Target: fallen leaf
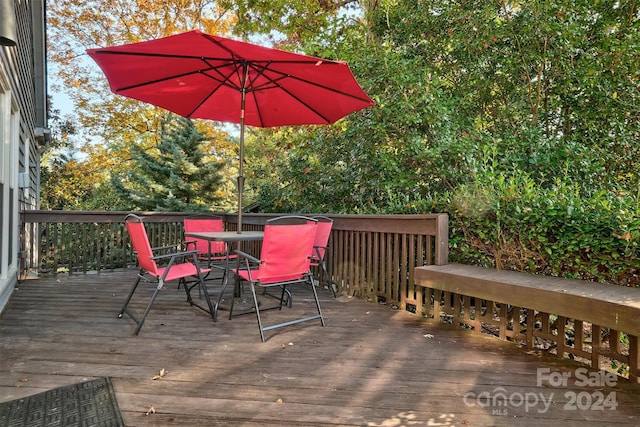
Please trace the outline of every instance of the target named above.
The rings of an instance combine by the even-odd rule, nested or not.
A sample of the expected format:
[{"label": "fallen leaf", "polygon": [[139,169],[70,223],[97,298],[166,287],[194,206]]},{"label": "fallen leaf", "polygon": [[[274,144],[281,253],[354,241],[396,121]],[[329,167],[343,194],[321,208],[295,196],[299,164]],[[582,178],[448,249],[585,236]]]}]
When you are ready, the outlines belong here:
[{"label": "fallen leaf", "polygon": [[283,400],[279,398],[279,399],[276,400],[277,405],[278,404],[282,404],[283,402]]},{"label": "fallen leaf", "polygon": [[164,368],[160,370],[158,375],[154,376],[152,379],[154,380],[162,378],[166,375],[166,372]]},{"label": "fallen leaf", "polygon": [[20,382],[27,382],[30,380],[27,378],[22,378],[21,377]]},{"label": "fallen leaf", "polygon": [[154,407],[152,406],[150,406],[150,407],[146,413],[144,414],[147,416],[151,414],[155,414],[155,412],[156,412]]}]

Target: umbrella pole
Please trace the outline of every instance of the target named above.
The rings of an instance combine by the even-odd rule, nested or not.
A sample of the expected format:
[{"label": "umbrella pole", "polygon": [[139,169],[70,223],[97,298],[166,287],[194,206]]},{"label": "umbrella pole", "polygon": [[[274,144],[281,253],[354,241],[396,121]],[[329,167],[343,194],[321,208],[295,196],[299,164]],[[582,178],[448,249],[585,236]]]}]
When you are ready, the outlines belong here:
[{"label": "umbrella pole", "polygon": [[237,232],[242,233],[242,209],[243,203],[242,203],[244,183],[243,167],[244,159],[244,144],[245,122],[245,110],[246,88],[246,83],[248,76],[248,68],[246,64],[243,64],[243,74],[241,94],[240,128],[239,166],[239,174],[237,179],[238,193],[238,219]]},{"label": "umbrella pole", "polygon": [[[242,113],[240,133],[239,173],[237,178],[238,194],[238,223],[237,227],[238,233],[242,233],[242,201],[244,182],[243,170],[244,148],[244,107]],[[244,91],[243,93],[243,102],[244,100]]]}]

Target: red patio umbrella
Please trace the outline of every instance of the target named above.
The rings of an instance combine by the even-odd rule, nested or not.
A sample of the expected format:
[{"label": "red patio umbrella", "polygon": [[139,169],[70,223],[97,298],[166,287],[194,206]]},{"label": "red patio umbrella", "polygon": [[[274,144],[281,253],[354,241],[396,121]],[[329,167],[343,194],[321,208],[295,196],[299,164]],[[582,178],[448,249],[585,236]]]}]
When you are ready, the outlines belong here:
[{"label": "red patio umbrella", "polygon": [[245,125],[264,127],[311,124],[330,124],[351,113],[375,105],[358,84],[346,63],[318,58],[270,48],[208,34],[195,30],[167,37],[131,44],[86,50],[103,71],[114,93],[159,106],[187,118],[199,118],[240,124],[240,142],[238,186],[238,231],[242,231],[242,195],[243,189],[244,135]]}]

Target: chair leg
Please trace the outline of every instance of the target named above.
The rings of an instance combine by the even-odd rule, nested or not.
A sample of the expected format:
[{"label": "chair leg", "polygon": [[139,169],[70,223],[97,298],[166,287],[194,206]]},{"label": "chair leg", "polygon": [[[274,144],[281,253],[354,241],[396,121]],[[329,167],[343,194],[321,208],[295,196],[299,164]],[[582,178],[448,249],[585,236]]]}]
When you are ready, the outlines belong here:
[{"label": "chair leg", "polygon": [[124,313],[127,312],[127,307],[132,298],[133,295],[144,276],[144,270],[141,269],[139,273],[136,281],[134,285],[130,291],[126,300],[123,306],[118,315],[118,318],[122,318]]},{"label": "chair leg", "polygon": [[[292,308],[292,295],[290,291],[290,290],[285,287],[283,287],[283,290],[282,301],[287,301],[286,302],[286,304],[288,308]],[[281,301],[281,306],[282,304],[282,302]]]},{"label": "chair leg", "polygon": [[204,296],[208,306],[210,315],[211,315],[213,320],[217,322],[217,317],[216,312],[210,298],[210,296],[206,287],[204,277],[201,272],[200,274],[199,272],[199,279],[198,277],[200,291]]},{"label": "chair leg", "polygon": [[[256,292],[255,286],[254,282],[250,282],[255,309],[262,342],[266,341],[264,332],[271,330],[304,322],[316,319],[320,319],[322,327],[325,327],[325,321],[322,312],[316,288],[312,280],[312,276],[308,275],[305,281],[295,282],[302,285],[306,282],[310,284],[311,286],[318,314],[302,318],[294,319],[292,320],[266,326],[262,322],[260,312],[263,311],[258,309],[259,305]],[[271,307],[264,310],[275,309],[281,309],[284,302],[285,295],[289,292],[288,285],[293,286],[293,283],[282,285],[282,295],[279,306]]]},{"label": "chair leg", "polygon": [[160,279],[156,288],[142,316],[139,321],[136,322],[137,326],[134,332],[134,336],[138,335],[148,314],[158,295],[163,286],[163,281],[164,280]]},{"label": "chair leg", "polygon": [[283,289],[283,293],[284,294],[279,297],[269,292],[267,287],[263,288],[262,296],[263,295],[268,296],[275,299],[280,301],[281,303],[281,307],[284,303],[287,307],[291,308],[292,306],[292,295],[289,289],[285,289],[287,288],[283,286],[280,287]]},{"label": "chair leg", "polygon": [[[229,319],[231,320],[233,316],[233,311],[235,303],[236,296],[241,296],[236,294],[240,288],[240,280],[239,275],[235,277],[236,282],[232,286],[230,301],[229,306]],[[226,281],[223,281],[223,286],[222,286],[217,299],[216,304],[218,307],[222,299],[228,285],[228,276],[224,276]]]},{"label": "chair leg", "polygon": [[264,344],[265,341],[265,337],[261,319],[260,313],[257,296],[256,293],[255,284],[252,282],[250,282],[251,289],[254,303],[254,307],[256,314],[260,333],[261,339]]},{"label": "chair leg", "polygon": [[318,313],[321,323],[324,328],[325,325],[325,321],[322,312],[318,297],[317,292],[314,285],[313,284],[312,278],[313,277],[309,276],[309,280],[311,281],[311,286],[314,296],[314,298]]},{"label": "chair leg", "polygon": [[323,260],[319,262],[321,269],[322,278],[326,280],[326,282],[328,285],[333,294],[334,298],[337,298],[337,285],[332,281],[331,276],[330,276],[326,267],[326,263]]},{"label": "chair leg", "polygon": [[144,278],[145,270],[141,269],[138,275],[138,277],[134,285],[129,293],[127,298],[121,310],[118,315],[118,318],[122,318],[125,313],[135,322],[137,326],[134,331],[133,336],[138,335],[149,312],[159,293],[163,286],[163,281],[161,278],[158,282],[158,284],[141,318],[139,319],[127,308],[136,290],[140,283]]},{"label": "chair leg", "polygon": [[[196,283],[190,286],[184,278],[179,281],[184,281],[183,286],[185,290],[187,297],[187,301],[191,306],[195,306],[200,309],[210,314],[213,320],[217,322],[217,304],[215,307],[212,303],[204,281],[204,277],[200,272],[198,276]],[[200,306],[198,303],[194,302],[191,296],[191,290],[196,286],[198,287],[200,298],[203,294],[205,299],[207,303],[207,308]]]}]

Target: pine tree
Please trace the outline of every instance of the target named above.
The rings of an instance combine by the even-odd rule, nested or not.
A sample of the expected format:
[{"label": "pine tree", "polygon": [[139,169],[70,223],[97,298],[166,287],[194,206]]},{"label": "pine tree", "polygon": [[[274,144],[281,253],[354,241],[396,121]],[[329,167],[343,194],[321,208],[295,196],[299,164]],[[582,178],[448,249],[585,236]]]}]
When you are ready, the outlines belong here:
[{"label": "pine tree", "polygon": [[207,140],[205,135],[198,131],[190,119],[171,117],[163,124],[159,143],[152,149],[146,149],[136,145],[131,150],[133,166],[125,180],[114,179],[114,188],[120,193],[124,205],[130,205],[132,209],[147,211],[173,211],[177,212],[213,210],[215,205],[220,199],[216,192],[220,188],[222,180],[220,171],[224,164],[205,153],[204,144]]}]

